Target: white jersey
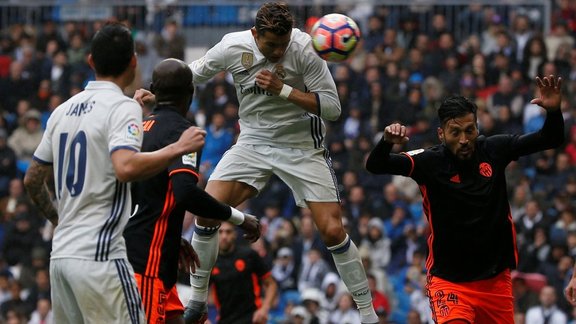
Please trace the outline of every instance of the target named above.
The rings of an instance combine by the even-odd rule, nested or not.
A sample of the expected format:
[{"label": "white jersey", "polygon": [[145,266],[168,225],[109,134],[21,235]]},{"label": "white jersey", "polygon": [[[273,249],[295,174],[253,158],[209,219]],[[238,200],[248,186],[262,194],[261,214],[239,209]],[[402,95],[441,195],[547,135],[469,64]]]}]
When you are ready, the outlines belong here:
[{"label": "white jersey", "polygon": [[[264,144],[279,147],[306,148],[322,148],[325,135],[325,128],[322,118],[329,120],[336,120],[342,112],[335,84],[326,63],[312,49],[310,35],[293,28],[290,42],[282,59],[276,63],[269,62],[258,49],[250,30],[227,34],[201,58],[190,64],[194,77],[194,82],[199,83],[205,82],[221,71],[228,71],[233,77],[239,102],[240,135],[237,143],[252,144]],[[263,69],[271,70],[285,83],[299,90],[316,94],[320,109],[319,117],[307,112],[298,106],[266,91],[256,85],[255,75]]]},{"label": "white jersey", "polygon": [[116,178],[111,159],[111,153],[118,149],[127,149],[139,151],[142,143],[142,112],[138,103],[132,99],[125,96],[117,85],[111,82],[99,81],[91,81],[84,91],[74,96],[57,108],[50,117],[43,138],[34,155],[35,160],[43,164],[53,164],[55,189],[58,201],[59,222],[55,229],[51,258],[76,258],[100,261],[122,258],[126,258],[126,249],[122,233],[130,215],[131,205],[129,184],[119,182]]}]

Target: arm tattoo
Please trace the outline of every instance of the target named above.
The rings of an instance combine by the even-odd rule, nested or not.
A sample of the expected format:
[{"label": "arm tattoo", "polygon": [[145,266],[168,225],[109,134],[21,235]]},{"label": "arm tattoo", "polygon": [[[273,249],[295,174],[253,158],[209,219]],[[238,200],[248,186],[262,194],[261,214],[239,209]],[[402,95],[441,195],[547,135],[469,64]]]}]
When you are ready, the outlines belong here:
[{"label": "arm tattoo", "polygon": [[35,161],[32,161],[27,171],[24,179],[24,183],[29,196],[32,201],[43,214],[45,218],[49,220],[55,227],[58,223],[58,216],[57,211],[52,202],[47,183],[50,183],[50,179],[52,175],[52,166],[44,166]]}]

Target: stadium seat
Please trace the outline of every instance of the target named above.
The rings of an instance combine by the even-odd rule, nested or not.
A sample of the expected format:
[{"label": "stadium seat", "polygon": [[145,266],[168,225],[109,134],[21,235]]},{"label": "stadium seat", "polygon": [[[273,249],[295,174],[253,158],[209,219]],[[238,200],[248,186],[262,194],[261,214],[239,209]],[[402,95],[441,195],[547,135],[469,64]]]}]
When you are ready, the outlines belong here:
[{"label": "stadium seat", "polygon": [[238,6],[216,6],[214,9],[212,23],[216,25],[232,25],[238,23]]},{"label": "stadium seat", "polygon": [[206,6],[188,6],[186,10],[185,16],[183,20],[183,26],[196,26],[205,25],[209,23],[211,18],[210,11],[210,7]]}]

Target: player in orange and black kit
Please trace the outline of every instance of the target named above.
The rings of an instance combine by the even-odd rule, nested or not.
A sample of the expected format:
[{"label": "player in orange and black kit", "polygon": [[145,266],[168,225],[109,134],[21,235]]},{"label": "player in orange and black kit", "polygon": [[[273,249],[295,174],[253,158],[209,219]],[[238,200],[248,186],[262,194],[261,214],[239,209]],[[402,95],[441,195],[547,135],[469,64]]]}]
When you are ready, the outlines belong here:
[{"label": "player in orange and black kit", "polygon": [[218,324],[237,324],[246,323],[263,324],[267,323],[269,311],[278,291],[277,284],[271,274],[271,266],[254,250],[246,246],[237,246],[236,241],[236,229],[227,223],[222,223],[219,232],[219,252],[217,260],[211,274],[210,282],[218,312]]},{"label": "player in orange and black kit", "polygon": [[[181,238],[183,218],[186,210],[204,217],[224,213],[226,220],[241,226],[246,232],[245,238],[251,241],[258,239],[260,232],[259,222],[254,216],[245,214],[219,202],[197,186],[198,177],[199,153],[191,153],[175,160],[166,170],[155,176],[132,184],[133,213],[124,232],[129,260],[134,269],[148,323],[184,323],[182,316],[184,310],[177,293],[175,284],[177,278],[179,262],[185,265],[185,270],[194,269],[197,258],[189,243]],[[144,120],[144,136],[142,152],[150,152],[174,142],[178,139],[181,133],[192,124],[184,118],[193,96],[192,70],[183,62],[175,59],[168,59],[159,63],[155,68],[151,87],[157,98],[157,105],[151,115]],[[207,230],[197,226],[196,231]]]},{"label": "player in orange and black kit", "polygon": [[516,267],[518,259],[514,227],[510,212],[505,175],[506,166],[521,156],[560,146],[564,140],[564,124],[560,109],[561,97],[561,79],[552,76],[535,79],[541,95],[531,101],[546,109],[546,119],[541,131],[522,135],[509,135],[479,136],[475,104],[461,96],[448,97],[438,109],[439,124],[438,136],[442,144],[401,154],[391,154],[393,144],[405,144],[408,140],[406,127],[397,123],[387,126],[382,139],[369,155],[366,165],[368,171],[379,174],[385,173],[409,176],[417,182],[423,196],[423,207],[431,229],[428,241],[429,253],[426,264],[428,275],[427,290],[434,319],[437,324],[490,323],[513,324],[513,300],[510,270]]}]

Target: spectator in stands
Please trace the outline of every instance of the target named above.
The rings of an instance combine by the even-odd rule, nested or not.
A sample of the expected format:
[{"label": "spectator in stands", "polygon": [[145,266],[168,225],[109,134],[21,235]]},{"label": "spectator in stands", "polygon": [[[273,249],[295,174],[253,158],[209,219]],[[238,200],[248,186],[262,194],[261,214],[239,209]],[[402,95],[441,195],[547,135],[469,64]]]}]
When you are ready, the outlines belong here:
[{"label": "spectator in stands", "polygon": [[512,279],[512,290],[514,298],[514,309],[515,313],[520,313],[525,314],[528,309],[538,304],[538,292],[534,291],[527,283],[526,278],[524,273],[515,271],[511,273]]},{"label": "spectator in stands", "polygon": [[68,62],[68,57],[65,51],[59,49],[54,55],[52,59],[52,63],[50,69],[50,77],[52,88],[52,92],[64,96],[68,96],[70,89],[70,82],[71,68]]},{"label": "spectator in stands", "polygon": [[33,109],[26,112],[22,118],[20,126],[12,133],[8,139],[8,145],[15,151],[18,161],[18,170],[23,173],[26,171],[31,160],[34,152],[42,139],[43,133],[41,126],[41,115],[37,110]]},{"label": "spectator in stands", "polygon": [[526,242],[519,244],[519,252],[518,250],[519,259],[517,269],[523,272],[537,272],[541,271],[541,265],[550,258],[551,250],[552,248],[548,236],[548,228],[537,224],[531,231],[532,237]]},{"label": "spectator in stands", "polygon": [[[68,59],[68,62],[70,65],[72,67],[78,64],[82,64],[88,51],[85,40],[82,34],[78,31],[74,31],[69,37],[69,45],[66,51]],[[141,59],[139,54],[139,64]]]},{"label": "spectator in stands", "polygon": [[234,141],[234,134],[232,130],[226,127],[226,120],[222,112],[217,112],[212,115],[211,121],[206,129],[206,143],[202,151],[202,159],[200,171],[207,180],[215,167],[222,157],[222,156],[232,145]]},{"label": "spectator in stands", "polygon": [[41,305],[43,300],[50,300],[50,282],[49,273],[47,268],[37,269],[35,276],[33,285],[26,290],[28,290],[26,299],[25,300],[28,305],[29,309],[35,309],[42,314],[46,305]]},{"label": "spectator in stands", "polygon": [[0,199],[0,214],[4,222],[10,221],[17,212],[17,207],[18,203],[22,201],[27,200],[27,196],[24,191],[22,180],[20,177],[13,177],[9,182],[8,191],[8,195]]},{"label": "spectator in stands", "polygon": [[549,228],[550,222],[545,215],[538,200],[533,198],[526,202],[525,206],[525,210],[518,220],[515,224],[517,239],[519,245],[528,244],[533,242],[534,236],[534,232],[537,227]]},{"label": "spectator in stands", "polygon": [[13,60],[10,65],[10,75],[5,79],[3,81],[2,89],[4,94],[0,100],[4,102],[2,106],[9,111],[14,111],[17,105],[19,100],[29,98],[30,94],[35,92],[36,89],[34,81],[24,75],[23,64],[19,61]]},{"label": "spectator in stands", "polygon": [[[4,128],[0,128],[0,198],[7,196],[9,192],[9,184],[11,180],[16,177],[17,173],[16,160],[17,160],[15,152],[7,145],[7,132]],[[0,211],[1,214],[1,208]]]},{"label": "spectator in stands", "polygon": [[304,260],[300,269],[298,283],[298,289],[302,294],[306,289],[311,288],[320,289],[324,278],[331,270],[329,265],[326,260],[322,259],[322,254],[320,250],[316,248],[312,248],[306,252],[306,256]]},{"label": "spectator in stands", "polygon": [[373,15],[369,17],[367,27],[365,28],[366,32],[365,32],[363,44],[364,48],[367,52],[372,52],[379,46],[383,43],[382,35],[383,33],[383,19],[377,15]]},{"label": "spectator in stands", "polygon": [[512,25],[510,29],[512,38],[515,45],[516,61],[520,63],[523,59],[523,55],[526,45],[533,36],[534,32],[532,28],[532,24],[529,17],[524,14],[517,14],[513,19]]},{"label": "spectator in stands", "polygon": [[552,28],[552,30],[549,35],[546,35],[545,40],[546,46],[548,53],[548,58],[553,61],[556,57],[557,52],[559,47],[563,44],[567,44],[573,47],[576,42],[573,35],[571,33],[567,21],[559,20]]},{"label": "spectator in stands", "polygon": [[[321,254],[325,260],[329,259],[328,251],[323,243],[311,217],[311,213],[309,209],[301,209],[299,232],[295,235],[293,247],[294,256],[297,267],[301,273],[304,262],[309,262],[308,257],[308,252],[312,249],[322,251]],[[301,280],[301,276],[299,273],[299,277]]]},{"label": "spectator in stands", "polygon": [[51,309],[51,302],[49,298],[44,297],[38,300],[35,310],[32,312],[30,322],[29,320],[28,324],[56,324],[54,322],[53,315]]},{"label": "spectator in stands", "polygon": [[390,314],[391,308],[391,304],[389,299],[387,295],[382,291],[378,287],[377,279],[375,275],[367,269],[367,274],[369,285],[370,290],[372,294],[372,298],[374,307],[379,317],[383,314],[386,316]]},{"label": "spectator in stands", "polygon": [[279,289],[281,293],[288,291],[297,290],[297,285],[298,275],[293,253],[289,247],[283,247],[279,249],[271,271],[273,277],[276,281]]},{"label": "spectator in stands", "polygon": [[37,39],[36,44],[36,50],[40,52],[46,52],[47,48],[47,43],[52,40],[56,41],[60,49],[66,49],[67,44],[62,37],[58,29],[58,26],[55,21],[49,19],[42,22],[42,27]]},{"label": "spectator in stands", "polygon": [[336,272],[330,272],[323,278],[320,290],[323,294],[322,303],[321,307],[331,312],[338,308],[339,298],[341,294],[346,290],[342,288],[344,286],[339,276]]},{"label": "spectator in stands", "polygon": [[501,74],[498,83],[496,91],[488,97],[487,104],[487,109],[493,116],[498,117],[499,115],[499,110],[507,106],[510,109],[512,121],[521,126],[522,120],[522,111],[525,104],[525,100],[521,95],[517,93],[511,78],[505,74]]},{"label": "spectator in stands", "polygon": [[576,125],[573,125],[569,130],[568,142],[566,146],[565,147],[565,151],[568,155],[570,158],[570,163],[572,167],[576,167]]},{"label": "spectator in stands", "polygon": [[186,43],[185,37],[181,33],[180,27],[177,21],[173,19],[166,20],[166,22],[160,34],[155,37],[154,42],[154,47],[162,59],[163,58],[174,58],[184,60]]},{"label": "spectator in stands", "polygon": [[368,229],[367,236],[360,242],[359,248],[368,249],[372,265],[385,270],[391,259],[391,240],[387,236],[384,228],[384,224],[381,219],[377,217],[372,217],[368,223]]},{"label": "spectator in stands", "polygon": [[322,294],[318,288],[308,288],[301,292],[301,297],[302,303],[306,311],[309,322],[307,323],[320,323],[318,324],[328,323],[328,321],[330,314],[326,309],[322,308]]},{"label": "spectator in stands", "polygon": [[556,303],[557,299],[554,287],[550,286],[544,286],[540,292],[539,297],[539,305],[531,307],[526,314],[526,324],[548,323],[561,324],[567,323],[567,315],[557,307]]},{"label": "spectator in stands", "polygon": [[360,322],[360,318],[359,313],[355,309],[354,302],[349,292],[344,292],[339,295],[338,302],[338,306],[335,310],[331,312],[328,323],[333,324],[352,324]]},{"label": "spectator in stands", "polygon": [[[9,322],[9,312],[14,311],[23,315],[17,315],[20,316],[24,315],[24,319],[28,314],[30,314],[32,310],[28,308],[25,302],[22,297],[23,291],[21,283],[17,280],[10,280],[9,286],[10,298],[0,304],[0,313],[5,320],[6,318]],[[21,323],[20,321],[15,323]]]}]

